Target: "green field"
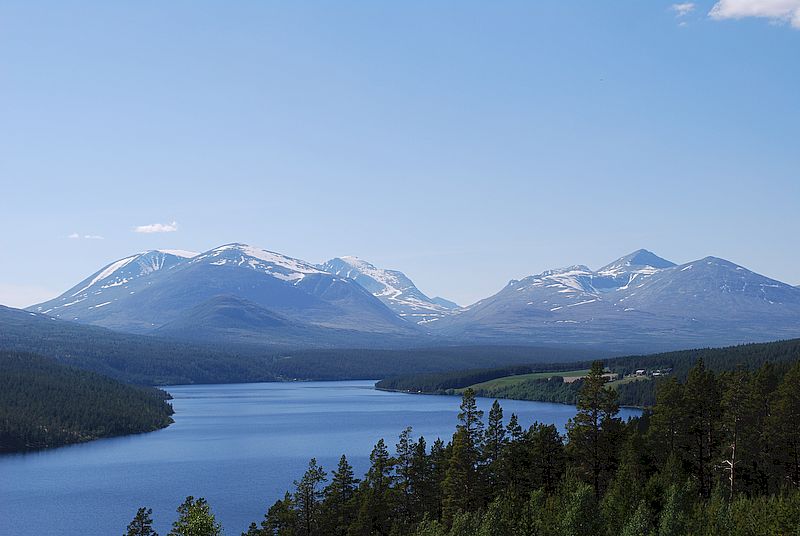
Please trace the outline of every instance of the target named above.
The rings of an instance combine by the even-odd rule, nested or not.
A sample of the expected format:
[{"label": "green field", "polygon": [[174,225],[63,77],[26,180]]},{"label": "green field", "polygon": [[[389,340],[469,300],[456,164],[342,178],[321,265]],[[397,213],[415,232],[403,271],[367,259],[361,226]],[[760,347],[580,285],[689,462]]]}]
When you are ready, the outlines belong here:
[{"label": "green field", "polygon": [[608,383],[607,385],[613,388],[615,388],[620,385],[626,384],[638,381],[645,381],[651,379],[649,376],[629,376],[622,379],[613,381]]},{"label": "green field", "polygon": [[[582,377],[588,374],[589,369],[578,370],[551,372],[532,373],[528,374],[507,376],[469,386],[474,390],[489,390],[506,387],[529,380],[540,379],[547,379],[555,376],[566,377]],[[455,392],[461,392],[465,389],[459,389]]]}]

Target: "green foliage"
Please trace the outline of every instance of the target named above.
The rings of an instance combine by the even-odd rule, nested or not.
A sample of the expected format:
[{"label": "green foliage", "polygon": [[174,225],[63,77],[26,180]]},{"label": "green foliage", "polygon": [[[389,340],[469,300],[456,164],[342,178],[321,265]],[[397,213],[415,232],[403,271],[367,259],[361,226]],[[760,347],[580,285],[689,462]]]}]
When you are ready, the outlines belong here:
[{"label": "green foliage", "polygon": [[[524,430],[514,414],[503,428],[502,407],[494,403],[485,427],[471,391],[465,391],[455,433],[449,444],[437,439],[428,453],[424,438],[415,441],[411,429],[401,431],[393,458],[382,439],[373,448],[368,472],[359,486],[344,456],[326,487],[326,475],[313,459],[294,493],[270,506],[261,525],[251,524],[244,536],[348,535],[417,536],[677,536],[681,535],[800,536],[800,488],[795,480],[793,450],[799,425],[800,363],[789,369],[765,364],[757,370],[742,369],[715,375],[699,360],[682,383],[675,379],[661,383],[653,412],[625,423],[619,422],[614,390],[606,385],[598,362],[581,387],[579,413],[570,425],[567,444],[554,425],[535,423]],[[733,483],[728,461],[736,460]]]},{"label": "green foliage", "polygon": [[560,536],[583,536],[591,534],[598,534],[600,531],[600,518],[593,488],[592,486],[584,484],[580,484],[575,490],[570,493],[565,502],[565,509],[560,522],[559,533]]},{"label": "green foliage", "polygon": [[622,536],[649,536],[651,533],[651,528],[650,513],[646,503],[641,501],[631,517],[627,520],[621,533]]},{"label": "green foliage", "polygon": [[125,385],[115,380],[60,364],[51,359],[29,354],[0,351],[0,453],[31,450],[87,441],[92,439],[152,431],[170,425],[173,411],[167,400],[168,394],[157,389]]},{"label": "green foliage", "polygon": [[[686,379],[690,370],[698,360],[702,359],[707,369],[715,373],[734,370],[739,366],[749,371],[757,370],[766,363],[772,363],[779,368],[788,368],[785,364],[795,362],[800,356],[800,338],[786,341],[748,344],[723,348],[711,348],[687,350],[647,355],[628,356],[608,359],[605,363],[610,370],[621,375],[629,374],[638,369],[671,369],[670,375],[682,382]],[[509,365],[504,367],[463,370],[448,372],[423,373],[418,370],[413,374],[401,374],[378,381],[377,388],[415,392],[446,394],[484,382],[509,376],[548,372],[561,372],[590,367],[591,361],[572,361],[567,363],[545,362],[540,359],[538,363]],[[495,389],[475,391],[479,396],[555,402],[575,404],[580,386],[559,381],[559,376],[548,379],[535,379]],[[648,407],[655,404],[655,392],[663,379],[632,382],[616,386],[619,403],[624,406]]]},{"label": "green foliage", "polygon": [[195,500],[193,496],[188,496],[182,504],[178,507],[177,511],[179,516],[177,520],[173,523],[173,527],[168,536],[221,536],[222,530],[220,526],[216,521],[214,516],[204,498],[199,498]]}]

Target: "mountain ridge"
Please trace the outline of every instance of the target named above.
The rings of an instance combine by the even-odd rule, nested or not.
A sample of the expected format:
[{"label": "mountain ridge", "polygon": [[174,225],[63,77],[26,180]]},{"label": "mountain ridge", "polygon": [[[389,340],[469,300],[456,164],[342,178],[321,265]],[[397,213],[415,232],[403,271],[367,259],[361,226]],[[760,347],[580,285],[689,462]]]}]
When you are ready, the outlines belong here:
[{"label": "mountain ridge", "polygon": [[[727,260],[711,256],[679,265],[642,248],[594,270],[584,265],[568,266],[513,280],[495,294],[466,307],[424,294],[403,272],[379,268],[357,257],[343,256],[318,265],[241,243],[230,243],[201,253],[154,250],[119,259],[102,268],[57,298],[27,310],[133,333],[157,333],[186,338],[191,332],[201,339],[240,340],[269,344],[346,346],[419,343],[513,344],[606,346],[613,350],[673,349],[711,344],[734,344],[800,336],[800,289],[755,273]],[[242,325],[231,324],[238,317]]]}]

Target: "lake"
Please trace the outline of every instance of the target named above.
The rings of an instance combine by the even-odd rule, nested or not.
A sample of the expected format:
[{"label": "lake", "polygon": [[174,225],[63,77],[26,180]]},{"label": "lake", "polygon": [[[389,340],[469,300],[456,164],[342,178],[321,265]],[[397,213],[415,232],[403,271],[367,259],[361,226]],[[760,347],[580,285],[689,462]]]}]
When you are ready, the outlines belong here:
[{"label": "lake", "polygon": [[[175,509],[187,495],[206,497],[227,535],[237,535],[253,521],[260,522],[268,506],[283,495],[302,474],[310,457],[316,457],[329,474],[344,452],[360,477],[368,466],[368,456],[377,439],[384,438],[392,450],[402,428],[411,426],[431,444],[436,437],[450,438],[457,422],[458,397],[400,394],[373,390],[373,381],[344,381],[176,386],[166,388],[174,396],[175,423],[162,431],[111,439],[29,454],[0,456],[0,535],[104,536],[122,534],[139,506],[152,507],[157,532],[166,534],[176,516]],[[501,400],[507,420],[514,411],[525,428],[535,420],[562,426],[576,413],[573,406],[534,402]],[[479,405],[487,413],[492,400],[479,399]],[[623,409],[622,418],[639,414],[637,410]]]}]

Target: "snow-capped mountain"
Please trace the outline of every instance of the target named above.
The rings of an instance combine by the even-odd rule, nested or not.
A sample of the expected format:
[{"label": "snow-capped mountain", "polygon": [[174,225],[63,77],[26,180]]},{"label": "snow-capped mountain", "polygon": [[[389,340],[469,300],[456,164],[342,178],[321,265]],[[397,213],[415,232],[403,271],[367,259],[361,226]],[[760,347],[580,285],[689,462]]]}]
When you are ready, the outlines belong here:
[{"label": "snow-capped mountain", "polygon": [[639,250],[595,271],[581,265],[546,272],[511,282],[498,293],[464,309],[460,314],[444,319],[432,328],[451,337],[485,341],[499,340],[543,344],[596,344],[624,349],[671,348],[763,341],[800,336],[800,293],[798,289],[752,272],[727,261],[711,257],[678,266],[645,250]]},{"label": "snow-capped mountain", "polygon": [[58,297],[35,307],[36,311],[55,317],[74,319],[73,311],[87,308],[94,309],[106,306],[129,294],[134,293],[140,279],[159,271],[171,269],[188,259],[195,257],[197,253],[180,250],[150,250],[117,260],[104,267]]},{"label": "snow-capped mountain", "polygon": [[430,298],[418,289],[413,282],[403,273],[399,271],[378,268],[368,262],[352,256],[345,256],[332,259],[319,266],[321,269],[333,274],[351,279],[355,281],[379,299],[401,317],[413,323],[426,324],[437,320],[451,313],[459,305],[441,298]]},{"label": "snow-capped mountain", "polygon": [[463,309],[441,298],[428,298],[402,272],[382,269],[354,257],[340,257],[318,265],[244,244],[227,244],[202,253],[167,250],[148,251],[120,259],[102,268],[59,297],[28,309],[34,312],[133,333],[155,334],[184,340],[227,341],[302,347],[337,346],[395,346],[446,343],[580,345],[627,352],[723,345],[800,337],[800,289],[758,274],[723,259],[709,257],[678,266],[643,249],[594,270],[581,264],[513,280],[496,294]]},{"label": "snow-capped mountain", "polygon": [[[235,299],[222,302],[214,298],[225,297],[241,300],[242,307],[250,308],[249,319],[262,322],[263,329],[253,328],[257,336],[269,339],[270,330],[288,326],[297,332],[299,326],[308,326],[310,336],[320,337],[319,330],[345,330],[354,341],[360,333],[408,336],[416,334],[416,328],[399,318],[380,301],[354,281],[324,271],[304,261],[244,244],[224,245],[199,254],[167,252],[148,252],[115,261],[58,298],[30,308],[53,316],[130,332],[151,333],[167,326],[179,326],[185,316],[229,322]],[[271,317],[277,321],[271,324],[265,320]],[[201,311],[205,307],[215,312]],[[209,324],[209,330],[219,327]]]}]

